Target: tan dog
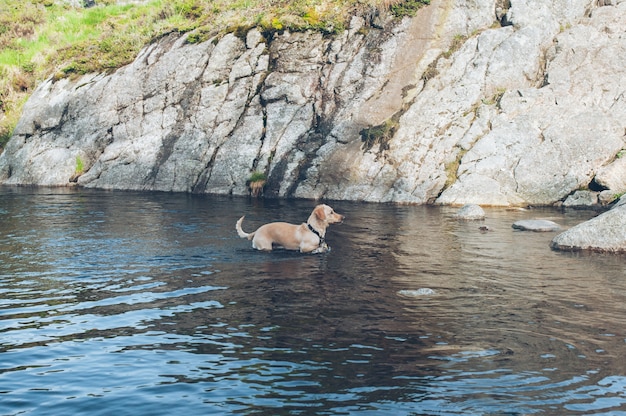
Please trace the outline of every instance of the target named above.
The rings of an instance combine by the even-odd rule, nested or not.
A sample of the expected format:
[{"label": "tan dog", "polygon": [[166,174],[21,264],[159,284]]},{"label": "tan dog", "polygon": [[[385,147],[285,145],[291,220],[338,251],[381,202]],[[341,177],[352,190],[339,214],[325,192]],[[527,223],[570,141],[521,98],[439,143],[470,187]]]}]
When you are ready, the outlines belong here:
[{"label": "tan dog", "polygon": [[290,250],[298,250],[303,253],[322,253],[330,250],[330,247],[326,244],[325,239],[326,228],[331,224],[343,222],[345,216],[335,213],[330,206],[322,204],[317,205],[309,217],[306,223],[298,225],[282,222],[277,222],[266,224],[260,227],[255,231],[251,233],[247,233],[243,231],[241,226],[245,216],[241,217],[236,224],[236,229],[239,237],[251,240],[253,248],[265,251],[271,251],[273,247],[281,247]]}]

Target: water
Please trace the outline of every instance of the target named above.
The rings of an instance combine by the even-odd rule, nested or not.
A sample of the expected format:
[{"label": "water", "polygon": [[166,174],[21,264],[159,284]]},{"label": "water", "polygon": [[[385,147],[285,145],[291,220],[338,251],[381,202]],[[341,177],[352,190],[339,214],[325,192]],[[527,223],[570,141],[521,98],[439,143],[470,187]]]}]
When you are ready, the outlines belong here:
[{"label": "water", "polygon": [[332,202],[334,209],[348,217],[344,224],[331,227],[327,239],[333,250],[324,256],[284,252],[263,253],[252,250],[249,242],[236,237],[234,222],[246,213],[245,230],[273,220],[304,221],[313,207],[312,201],[268,201],[173,194],[0,187],[0,415],[196,415],[219,414],[274,415],[552,415],[626,415],[626,256],[562,253],[547,248],[554,234],[514,231],[510,225],[519,219],[546,218],[568,228],[595,215],[589,211],[488,209],[485,222],[460,222],[452,218],[457,209]]}]

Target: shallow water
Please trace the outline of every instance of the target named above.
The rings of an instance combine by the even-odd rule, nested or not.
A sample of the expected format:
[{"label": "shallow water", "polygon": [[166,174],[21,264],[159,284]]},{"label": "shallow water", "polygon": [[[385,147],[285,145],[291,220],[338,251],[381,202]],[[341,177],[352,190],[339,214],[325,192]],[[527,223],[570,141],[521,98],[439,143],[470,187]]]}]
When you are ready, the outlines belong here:
[{"label": "shallow water", "polygon": [[280,251],[265,254],[251,249],[250,242],[237,238],[233,223],[245,213],[245,231],[272,220],[305,221],[314,204],[310,201],[252,201],[245,199],[173,194],[51,189],[0,188],[0,415],[103,415],[238,414],[395,415],[540,414],[549,415],[626,414],[626,257],[615,255],[559,253],[547,247],[554,234],[514,231],[510,225],[519,219],[548,218],[567,228],[596,215],[591,211],[524,210],[488,209],[485,222],[460,222],[452,218],[457,209],[332,202],[334,209],[348,217],[343,225],[331,226],[327,239],[333,251],[319,256]]}]

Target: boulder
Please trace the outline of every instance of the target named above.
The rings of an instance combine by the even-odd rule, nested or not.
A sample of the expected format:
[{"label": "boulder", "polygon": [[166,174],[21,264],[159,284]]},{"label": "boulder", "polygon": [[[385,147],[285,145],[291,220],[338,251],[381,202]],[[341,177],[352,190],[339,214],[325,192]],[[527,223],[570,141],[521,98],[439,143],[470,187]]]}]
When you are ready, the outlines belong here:
[{"label": "boulder", "polygon": [[567,251],[590,251],[620,253],[626,253],[626,205],[620,205],[590,220],[580,224],[556,236],[552,241],[550,245],[553,249]]},{"label": "boulder", "polygon": [[594,178],[594,182],[598,185],[617,194],[622,194],[626,192],[626,156],[623,156],[616,159],[608,165],[598,169]]},{"label": "boulder", "polygon": [[598,200],[601,205],[608,205],[612,203],[617,199],[619,195],[612,191],[608,190],[602,190],[598,195]]},{"label": "boulder", "polygon": [[485,213],[483,209],[479,205],[473,204],[466,204],[459,209],[455,214],[454,217],[460,220],[485,220]]},{"label": "boulder", "polygon": [[598,192],[591,191],[585,190],[580,190],[567,197],[562,206],[569,207],[590,207],[594,206],[598,204]]}]

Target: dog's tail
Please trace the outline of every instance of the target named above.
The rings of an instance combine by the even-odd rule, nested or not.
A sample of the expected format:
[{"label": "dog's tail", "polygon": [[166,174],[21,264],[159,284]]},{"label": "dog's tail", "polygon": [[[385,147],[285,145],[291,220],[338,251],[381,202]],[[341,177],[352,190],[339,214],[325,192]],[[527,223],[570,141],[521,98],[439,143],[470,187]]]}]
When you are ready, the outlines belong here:
[{"label": "dog's tail", "polygon": [[236,229],[238,234],[240,238],[246,238],[250,240],[254,237],[255,233],[256,232],[248,233],[244,232],[242,228],[242,223],[245,217],[246,216],[242,216],[236,223]]}]

